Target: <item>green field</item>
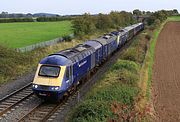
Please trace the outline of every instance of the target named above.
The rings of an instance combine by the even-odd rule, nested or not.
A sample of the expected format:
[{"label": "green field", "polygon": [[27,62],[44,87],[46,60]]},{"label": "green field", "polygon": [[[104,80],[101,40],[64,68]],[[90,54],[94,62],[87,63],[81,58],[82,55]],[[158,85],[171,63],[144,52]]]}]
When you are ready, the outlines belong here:
[{"label": "green field", "polygon": [[180,16],[171,16],[173,17],[168,17],[168,21],[180,21]]},{"label": "green field", "polygon": [[63,21],[59,22],[29,22],[11,23],[1,23],[0,26],[0,44],[8,47],[15,48],[23,47],[37,43],[53,39],[59,37],[64,36],[62,35],[67,35],[72,33],[71,22],[72,21]]}]

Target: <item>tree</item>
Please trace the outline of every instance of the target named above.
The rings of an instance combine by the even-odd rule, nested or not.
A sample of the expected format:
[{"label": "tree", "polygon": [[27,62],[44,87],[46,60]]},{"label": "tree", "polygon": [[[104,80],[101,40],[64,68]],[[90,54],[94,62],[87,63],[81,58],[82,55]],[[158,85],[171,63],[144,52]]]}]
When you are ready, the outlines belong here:
[{"label": "tree", "polygon": [[76,18],[73,22],[73,26],[74,32],[75,35],[82,36],[82,35],[91,33],[96,29],[95,24],[93,18],[90,14],[86,13],[85,14],[81,16]]},{"label": "tree", "polygon": [[173,13],[174,15],[178,15],[179,13],[177,9],[173,9]]},{"label": "tree", "polygon": [[110,17],[110,16],[100,13],[97,18],[97,22],[96,25],[97,29],[103,30],[107,30],[107,29],[112,27],[113,26],[112,21]]},{"label": "tree", "polygon": [[142,15],[142,13],[139,9],[135,9],[134,11],[133,9],[133,14],[138,16],[141,15]]}]

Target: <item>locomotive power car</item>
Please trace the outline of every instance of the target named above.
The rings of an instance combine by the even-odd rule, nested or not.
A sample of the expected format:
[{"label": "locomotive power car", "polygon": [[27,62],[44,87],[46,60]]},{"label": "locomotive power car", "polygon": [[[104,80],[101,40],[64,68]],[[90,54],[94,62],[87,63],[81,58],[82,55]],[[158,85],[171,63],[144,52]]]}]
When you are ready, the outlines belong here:
[{"label": "locomotive power car", "polygon": [[33,92],[39,97],[45,99],[49,99],[58,100],[62,98],[66,92],[68,92],[72,87],[76,87],[82,79],[88,76],[88,74],[105,61],[116,51],[120,48],[128,41],[131,39],[142,30],[144,29],[144,24],[142,23],[139,23],[132,25],[118,31],[114,31],[110,33],[104,35],[96,39],[86,41],[85,43],[77,45],[77,46],[52,54],[42,59],[39,63],[35,76],[32,87]]}]

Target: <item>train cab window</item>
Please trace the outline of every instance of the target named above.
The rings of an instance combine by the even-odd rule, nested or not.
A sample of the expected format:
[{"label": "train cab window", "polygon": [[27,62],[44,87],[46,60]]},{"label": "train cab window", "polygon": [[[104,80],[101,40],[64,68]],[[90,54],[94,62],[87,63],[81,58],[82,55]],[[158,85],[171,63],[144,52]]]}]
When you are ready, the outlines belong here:
[{"label": "train cab window", "polygon": [[60,72],[60,67],[56,66],[52,66],[42,65],[40,69],[38,74],[39,76],[50,77],[58,77]]},{"label": "train cab window", "polygon": [[66,78],[69,79],[69,68],[67,68],[66,71]]}]

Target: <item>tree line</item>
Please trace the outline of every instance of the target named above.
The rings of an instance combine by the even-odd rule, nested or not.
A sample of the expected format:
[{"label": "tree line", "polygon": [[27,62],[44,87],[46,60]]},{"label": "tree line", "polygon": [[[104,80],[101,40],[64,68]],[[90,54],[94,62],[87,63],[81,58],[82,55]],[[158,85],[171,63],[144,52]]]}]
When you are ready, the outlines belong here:
[{"label": "tree line", "polygon": [[152,25],[153,24],[158,25],[164,21],[170,16],[175,16],[179,15],[178,11],[175,9],[173,10],[162,10],[151,13],[149,19],[147,21],[148,25]]},{"label": "tree line", "polygon": [[6,23],[19,22],[33,22],[34,21],[33,18],[2,18],[4,19],[0,19],[0,23]]},{"label": "tree line", "polygon": [[86,13],[81,16],[75,18],[72,23],[73,23],[73,26],[74,34],[78,36],[82,36],[84,35],[93,33],[97,31],[105,31],[109,29],[119,29],[119,27],[123,27],[134,23],[139,21],[137,18],[142,18],[140,21],[146,23],[146,24],[154,26],[154,27],[159,25],[162,22],[167,19],[168,16],[180,15],[176,9],[172,10],[162,10],[154,12],[146,11],[140,11],[139,9],[135,9],[132,13],[130,12],[120,11],[122,12],[114,11],[113,11],[108,14],[104,14],[100,13],[96,15],[91,15],[88,13]]},{"label": "tree line", "polygon": [[0,23],[5,23],[20,22],[48,22],[59,21],[72,20],[75,18],[73,17],[40,17],[36,18],[32,19],[34,18],[0,18]]},{"label": "tree line", "polygon": [[122,12],[113,11],[108,14],[104,14],[100,13],[97,15],[91,15],[88,13],[83,14],[83,15],[78,17],[73,20],[73,26],[74,34],[78,36],[83,36],[81,35],[89,34],[93,33],[97,31],[105,31],[109,29],[118,29],[119,27],[123,27],[128,25],[131,24],[132,24],[136,21],[133,18],[133,14],[129,12],[121,11]]},{"label": "tree line", "polygon": [[146,20],[148,25],[154,25],[152,24],[156,25],[160,24],[162,22],[167,19],[167,17],[171,16],[175,16],[179,15],[178,11],[177,9],[169,10],[161,10],[153,12],[147,11],[148,12],[144,11],[140,11],[139,9],[135,9],[133,12],[133,15],[139,17],[147,17],[147,18]]},{"label": "tree line", "polygon": [[73,20],[74,17],[38,17],[36,20],[36,21],[41,22],[45,22],[58,21],[72,20]]}]

